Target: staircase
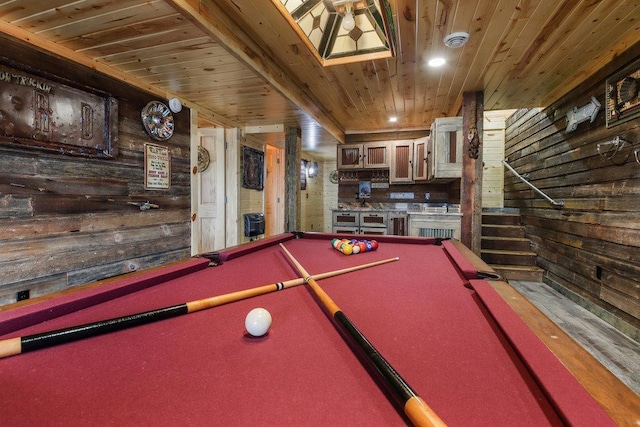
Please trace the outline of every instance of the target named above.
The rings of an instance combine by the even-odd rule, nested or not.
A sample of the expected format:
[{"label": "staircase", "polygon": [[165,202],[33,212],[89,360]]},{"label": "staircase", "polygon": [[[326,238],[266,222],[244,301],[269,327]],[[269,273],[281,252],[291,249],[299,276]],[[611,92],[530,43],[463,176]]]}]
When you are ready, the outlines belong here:
[{"label": "staircase", "polygon": [[525,228],[520,223],[520,214],[516,211],[503,210],[499,211],[483,211],[482,218],[481,258],[496,271],[509,280],[536,281],[541,282],[544,270],[536,266],[536,253],[531,251],[531,243],[525,236]]}]

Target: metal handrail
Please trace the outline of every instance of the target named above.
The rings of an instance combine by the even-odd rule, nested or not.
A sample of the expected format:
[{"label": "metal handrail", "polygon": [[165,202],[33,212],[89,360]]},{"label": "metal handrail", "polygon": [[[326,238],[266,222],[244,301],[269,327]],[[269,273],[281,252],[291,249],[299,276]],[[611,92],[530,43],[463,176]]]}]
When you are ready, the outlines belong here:
[{"label": "metal handrail", "polygon": [[508,164],[507,159],[502,160],[502,162],[507,168],[509,170],[517,177],[523,182],[553,205],[557,207],[564,208],[564,201],[556,201],[547,195],[528,181],[528,180],[519,174],[513,167]]}]

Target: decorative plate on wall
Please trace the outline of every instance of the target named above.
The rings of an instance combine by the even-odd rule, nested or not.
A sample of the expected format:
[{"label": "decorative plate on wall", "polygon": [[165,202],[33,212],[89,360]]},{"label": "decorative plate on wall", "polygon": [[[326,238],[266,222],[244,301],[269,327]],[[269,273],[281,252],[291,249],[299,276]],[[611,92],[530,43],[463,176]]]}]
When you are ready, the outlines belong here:
[{"label": "decorative plate on wall", "polygon": [[145,129],[152,139],[163,141],[169,139],[173,135],[174,129],[174,120],[170,109],[164,104],[158,101],[151,101],[142,109],[141,118],[143,125]]},{"label": "decorative plate on wall", "polygon": [[329,178],[331,183],[336,184],[337,184],[339,179],[338,172],[337,170],[334,170],[330,172]]},{"label": "decorative plate on wall", "polygon": [[204,172],[208,167],[210,163],[210,156],[208,150],[201,146],[198,146],[197,151],[198,156],[198,160],[197,164],[199,173],[200,172]]}]

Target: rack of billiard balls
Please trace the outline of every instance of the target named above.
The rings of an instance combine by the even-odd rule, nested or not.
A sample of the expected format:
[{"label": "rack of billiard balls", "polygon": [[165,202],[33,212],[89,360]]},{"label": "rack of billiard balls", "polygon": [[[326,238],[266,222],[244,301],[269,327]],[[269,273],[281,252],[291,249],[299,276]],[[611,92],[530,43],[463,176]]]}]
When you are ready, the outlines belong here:
[{"label": "rack of billiard balls", "polygon": [[378,242],[374,240],[341,239],[333,238],[331,242],[332,247],[345,255],[348,255],[374,251],[378,248]]}]

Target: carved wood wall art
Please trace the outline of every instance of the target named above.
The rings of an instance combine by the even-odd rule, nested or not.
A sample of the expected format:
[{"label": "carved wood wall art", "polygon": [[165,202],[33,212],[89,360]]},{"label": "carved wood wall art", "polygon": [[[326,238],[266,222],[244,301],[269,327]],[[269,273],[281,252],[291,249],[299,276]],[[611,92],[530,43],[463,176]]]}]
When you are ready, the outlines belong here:
[{"label": "carved wood wall art", "polygon": [[65,154],[90,157],[111,158],[117,156],[118,126],[118,101],[109,95],[104,97],[48,80],[26,72],[0,64],[0,144],[13,147],[32,148]]},{"label": "carved wood wall art", "polygon": [[626,67],[606,81],[606,122],[608,127],[624,122],[636,117],[640,116],[640,60],[636,60],[630,65]]},{"label": "carved wood wall art", "polygon": [[242,184],[244,188],[253,189],[260,191],[264,189],[264,152],[258,150],[247,146],[242,146],[242,173],[243,179]]}]

